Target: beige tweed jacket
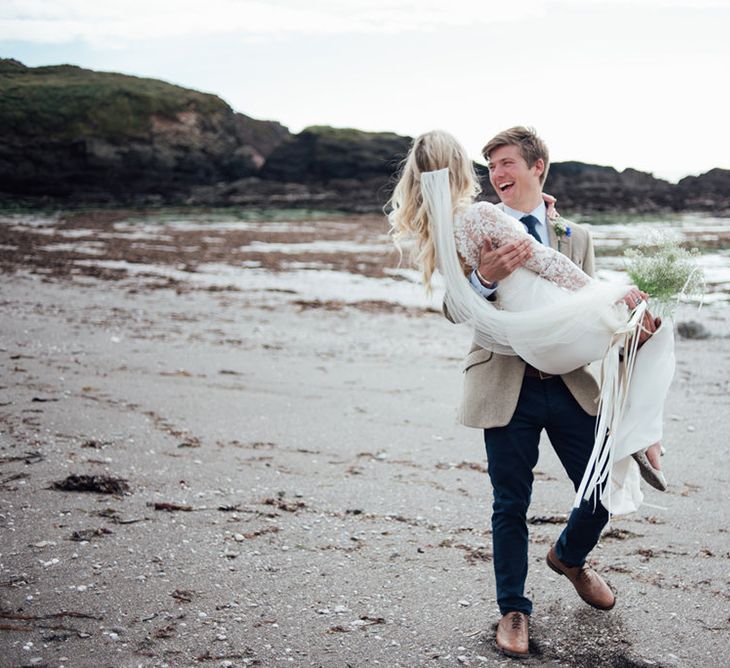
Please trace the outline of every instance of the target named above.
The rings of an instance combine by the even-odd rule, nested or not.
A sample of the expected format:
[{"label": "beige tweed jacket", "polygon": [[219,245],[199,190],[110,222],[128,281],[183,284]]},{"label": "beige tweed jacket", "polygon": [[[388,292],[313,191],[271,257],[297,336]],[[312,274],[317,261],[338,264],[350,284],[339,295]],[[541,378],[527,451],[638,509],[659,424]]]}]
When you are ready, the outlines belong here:
[{"label": "beige tweed jacket", "polygon": [[[500,355],[484,349],[473,343],[470,351],[463,362],[462,369],[464,376],[463,396],[458,415],[459,422],[465,426],[477,428],[489,428],[507,425],[515,411],[524,375],[525,363],[520,357]],[[567,256],[588,274],[593,276],[595,260],[592,238],[585,228],[561,218],[560,220],[571,228],[571,237],[557,238],[552,223],[548,221],[549,245]],[[591,415],[597,415],[596,399],[599,393],[599,387],[593,376],[583,367],[562,376],[564,383],[582,408]],[[444,307],[445,316],[449,316]]]}]

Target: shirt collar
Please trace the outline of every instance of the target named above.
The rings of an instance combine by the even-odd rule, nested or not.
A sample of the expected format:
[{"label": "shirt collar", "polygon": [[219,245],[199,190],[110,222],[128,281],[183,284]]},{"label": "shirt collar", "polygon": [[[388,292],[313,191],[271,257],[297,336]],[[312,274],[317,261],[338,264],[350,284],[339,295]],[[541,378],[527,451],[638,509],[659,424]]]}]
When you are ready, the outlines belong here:
[{"label": "shirt collar", "polygon": [[541,201],[539,205],[535,209],[530,212],[524,212],[513,209],[503,204],[504,211],[510,216],[519,220],[529,213],[535,217],[544,225],[546,224],[547,212],[545,202]]}]

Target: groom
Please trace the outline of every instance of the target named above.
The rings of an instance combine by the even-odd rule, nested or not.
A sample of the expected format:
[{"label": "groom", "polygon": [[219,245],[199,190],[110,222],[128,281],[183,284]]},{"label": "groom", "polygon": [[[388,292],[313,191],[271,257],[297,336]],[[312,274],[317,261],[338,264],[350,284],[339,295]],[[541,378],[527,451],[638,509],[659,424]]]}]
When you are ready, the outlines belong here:
[{"label": "groom", "polygon": [[[541,432],[545,429],[552,445],[576,490],[580,483],[594,443],[597,383],[584,367],[559,377],[541,372],[518,357],[501,355],[473,345],[464,363],[464,395],[459,418],[463,425],[483,429],[493,494],[492,532],[497,598],[502,617],[497,628],[496,643],[504,653],[514,656],[528,655],[528,620],[533,604],[524,594],[528,565],[528,532],[526,520]],[[522,222],[528,235],[566,255],[589,275],[594,273],[594,249],[588,230],[562,219],[558,225],[550,219],[541,191],[550,165],[546,144],[530,128],[514,127],[495,135],[482,150],[489,167],[490,182],[501,200],[500,208]],[[609,516],[603,505],[584,501],[580,507],[572,510],[565,529],[547,555],[547,566],[569,579],[584,602],[600,610],[610,610],[615,604],[615,595],[601,577],[586,564],[586,557],[596,544]],[[491,301],[499,302],[499,283],[530,257],[530,240],[505,245],[494,251],[486,240],[477,266],[469,276],[474,288]]]}]

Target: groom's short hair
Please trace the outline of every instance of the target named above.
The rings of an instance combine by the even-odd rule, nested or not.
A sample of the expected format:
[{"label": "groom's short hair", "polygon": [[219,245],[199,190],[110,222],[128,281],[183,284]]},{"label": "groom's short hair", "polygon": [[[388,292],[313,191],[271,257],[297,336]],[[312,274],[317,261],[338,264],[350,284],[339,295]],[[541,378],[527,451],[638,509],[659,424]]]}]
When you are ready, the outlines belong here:
[{"label": "groom's short hair", "polygon": [[515,126],[497,134],[488,142],[482,150],[483,157],[489,162],[489,156],[495,150],[504,146],[513,145],[518,147],[529,168],[533,166],[538,159],[543,159],[545,167],[541,177],[541,184],[544,184],[549,168],[549,154],[547,146],[543,140],[539,137],[534,129],[521,126]]}]

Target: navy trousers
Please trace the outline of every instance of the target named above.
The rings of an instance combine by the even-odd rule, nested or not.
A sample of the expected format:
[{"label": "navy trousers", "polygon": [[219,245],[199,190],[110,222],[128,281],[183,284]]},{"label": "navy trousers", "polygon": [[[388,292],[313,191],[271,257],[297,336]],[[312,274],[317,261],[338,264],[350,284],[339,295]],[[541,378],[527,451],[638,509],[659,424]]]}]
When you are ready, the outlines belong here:
[{"label": "navy trousers", "polygon": [[[534,468],[538,460],[540,433],[545,429],[558,457],[577,491],[587,464],[594,441],[595,418],[582,409],[560,378],[556,376],[545,380],[525,376],[514,415],[508,425],[484,430],[489,474],[493,489],[493,512],[492,516],[493,556],[498,604],[502,615],[515,610],[530,614],[533,603],[523,594],[528,567],[528,533],[526,516],[531,497]],[[608,513],[602,505],[584,501],[580,507],[573,510],[556,546],[557,557],[569,566],[581,565],[597,542],[608,519]]]}]

